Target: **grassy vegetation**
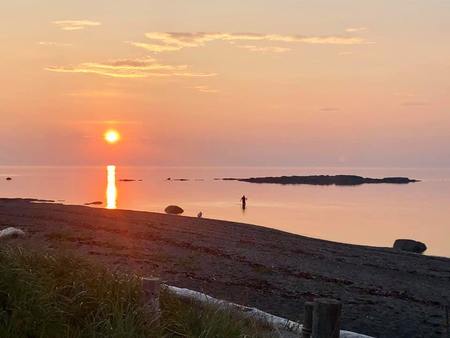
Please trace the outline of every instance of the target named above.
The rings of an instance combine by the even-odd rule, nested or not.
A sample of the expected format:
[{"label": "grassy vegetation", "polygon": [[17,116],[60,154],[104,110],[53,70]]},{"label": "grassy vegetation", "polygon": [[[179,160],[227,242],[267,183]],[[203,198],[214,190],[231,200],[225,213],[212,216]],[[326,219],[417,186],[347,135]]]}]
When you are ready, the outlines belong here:
[{"label": "grassy vegetation", "polygon": [[162,316],[159,326],[153,318],[149,308],[145,305],[139,277],[110,271],[105,268],[68,254],[40,253],[19,248],[6,248],[0,249],[0,337],[186,337],[269,337],[268,333],[263,333],[254,323],[236,318],[233,314],[224,312],[212,307],[200,307],[180,301],[165,293],[161,295]]}]

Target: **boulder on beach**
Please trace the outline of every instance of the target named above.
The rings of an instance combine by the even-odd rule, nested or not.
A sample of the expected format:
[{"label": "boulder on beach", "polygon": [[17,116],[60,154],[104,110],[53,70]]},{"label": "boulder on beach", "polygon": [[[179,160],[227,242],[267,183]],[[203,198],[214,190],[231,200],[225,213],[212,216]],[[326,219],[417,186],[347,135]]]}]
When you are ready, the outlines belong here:
[{"label": "boulder on beach", "polygon": [[165,212],[168,214],[181,214],[185,211],[180,207],[175,205],[170,205],[165,208]]},{"label": "boulder on beach", "polygon": [[393,248],[399,250],[417,253],[423,253],[427,248],[427,246],[423,243],[418,241],[407,239],[397,239],[394,243]]},{"label": "boulder on beach", "polygon": [[25,236],[25,232],[17,228],[12,227],[8,227],[0,231],[0,239],[4,239],[21,237]]}]

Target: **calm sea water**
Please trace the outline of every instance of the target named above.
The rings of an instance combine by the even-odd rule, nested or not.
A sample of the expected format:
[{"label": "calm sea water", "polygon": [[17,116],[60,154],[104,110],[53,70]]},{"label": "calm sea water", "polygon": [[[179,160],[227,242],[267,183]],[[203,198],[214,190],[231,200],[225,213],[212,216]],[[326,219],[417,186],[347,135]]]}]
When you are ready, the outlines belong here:
[{"label": "calm sea water", "polygon": [[[306,168],[202,168],[109,167],[99,167],[0,167],[0,197],[27,197],[58,200],[68,204],[81,204],[98,200],[103,202],[103,207],[161,212],[170,204],[177,204],[185,209],[185,215],[196,216],[200,210],[205,217],[257,224],[303,235],[342,242],[379,246],[391,246],[396,238],[411,238],[425,242],[428,246],[428,254],[450,257],[450,169],[436,169]],[[404,176],[421,179],[420,183],[401,185],[380,184],[349,187],[300,185],[296,186],[286,186],[213,180],[217,177],[239,177],[291,175],[307,175],[312,174],[354,174],[373,177]],[[240,198],[244,193],[248,198],[248,207],[244,212],[240,207]],[[169,177],[192,179],[184,182],[165,180]],[[119,182],[123,178],[142,179],[142,182]],[[5,176],[11,176],[14,180],[6,181]]]}]

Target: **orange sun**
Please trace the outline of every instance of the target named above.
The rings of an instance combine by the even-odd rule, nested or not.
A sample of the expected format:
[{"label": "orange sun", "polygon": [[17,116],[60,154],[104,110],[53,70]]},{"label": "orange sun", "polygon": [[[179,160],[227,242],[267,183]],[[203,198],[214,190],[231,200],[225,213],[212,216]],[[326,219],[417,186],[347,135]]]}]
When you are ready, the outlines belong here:
[{"label": "orange sun", "polygon": [[119,141],[121,137],[119,133],[115,130],[112,130],[112,129],[105,132],[104,137],[105,141],[111,144],[117,143]]}]

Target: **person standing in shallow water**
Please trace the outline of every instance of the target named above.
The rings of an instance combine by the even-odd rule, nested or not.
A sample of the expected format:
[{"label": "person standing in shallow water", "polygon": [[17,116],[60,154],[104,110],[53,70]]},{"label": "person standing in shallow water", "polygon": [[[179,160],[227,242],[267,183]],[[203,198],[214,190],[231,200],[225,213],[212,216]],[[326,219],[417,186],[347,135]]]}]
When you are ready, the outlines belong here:
[{"label": "person standing in shallow water", "polygon": [[241,198],[242,208],[244,211],[246,208],[246,204],[247,198],[244,194]]}]

